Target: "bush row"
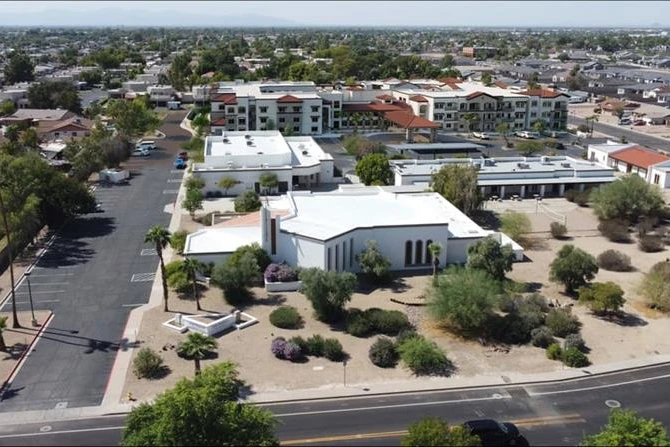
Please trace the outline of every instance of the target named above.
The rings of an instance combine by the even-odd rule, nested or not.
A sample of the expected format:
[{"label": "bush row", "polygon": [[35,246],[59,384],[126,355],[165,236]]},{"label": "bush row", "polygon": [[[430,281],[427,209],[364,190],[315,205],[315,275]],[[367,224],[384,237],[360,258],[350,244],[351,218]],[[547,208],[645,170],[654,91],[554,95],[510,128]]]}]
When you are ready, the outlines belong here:
[{"label": "bush row", "polygon": [[348,311],[346,321],[346,332],[356,337],[366,337],[375,334],[380,334],[394,336],[405,330],[410,329],[411,325],[405,314],[396,310],[384,310],[377,308],[371,308],[364,311],[354,308]]},{"label": "bush row", "polygon": [[400,359],[417,375],[443,375],[448,373],[452,365],[446,355],[435,343],[412,331],[402,331],[395,341],[386,337],[380,337],[372,344],[369,350],[369,360],[378,367],[386,368],[395,367]]},{"label": "bush row", "polygon": [[345,359],[346,355],[340,342],[334,338],[324,338],[317,334],[305,339],[299,336],[293,337],[288,341],[283,337],[274,338],[271,344],[271,351],[277,358],[294,362],[301,361],[307,356],[324,357],[332,361],[339,362]]},{"label": "bush row", "polygon": [[546,354],[549,359],[562,361],[566,366],[578,368],[590,365],[590,362],[587,356],[576,346],[568,346],[562,349],[559,344],[555,343],[548,346],[546,350]]}]

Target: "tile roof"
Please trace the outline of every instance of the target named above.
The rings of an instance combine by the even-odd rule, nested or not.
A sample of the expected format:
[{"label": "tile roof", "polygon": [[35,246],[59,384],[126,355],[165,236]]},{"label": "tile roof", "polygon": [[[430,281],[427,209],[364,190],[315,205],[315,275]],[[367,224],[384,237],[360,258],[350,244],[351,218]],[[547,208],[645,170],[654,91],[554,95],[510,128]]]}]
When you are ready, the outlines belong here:
[{"label": "tile roof", "polygon": [[359,104],[353,103],[355,104],[342,104],[342,112],[380,112],[397,111],[402,109],[397,105],[391,104],[373,103]]},{"label": "tile roof", "polygon": [[235,93],[226,93],[215,96],[210,100],[213,102],[221,102],[224,104],[229,105],[233,105],[237,104],[236,95]]},{"label": "tile roof", "polygon": [[561,96],[568,96],[567,94],[557,91],[546,89],[531,89],[524,91],[520,92],[520,94],[531,96],[537,96],[541,98],[555,98]]},{"label": "tile roof", "polygon": [[647,149],[637,146],[623,149],[609,154],[609,157],[616,160],[621,161],[634,166],[641,167],[646,169],[655,164],[670,160],[670,157],[664,155],[652,150]]},{"label": "tile roof", "polygon": [[387,94],[383,94],[378,96],[375,98],[382,100],[392,100],[396,99],[392,96]]},{"label": "tile roof", "polygon": [[277,103],[302,103],[302,99],[296,97],[291,95],[286,95],[277,99]]},{"label": "tile roof", "polygon": [[408,98],[412,101],[426,103],[429,101],[423,96],[419,95],[415,95]]},{"label": "tile roof", "polygon": [[384,113],[384,118],[403,128],[408,129],[435,128],[440,128],[439,124],[419,116],[412,115],[404,111],[399,110],[397,111],[392,111]]},{"label": "tile roof", "polygon": [[220,118],[215,120],[210,123],[211,126],[226,126],[227,121],[226,118]]},{"label": "tile roof", "polygon": [[479,91],[477,91],[470,94],[465,97],[468,100],[473,99],[478,97],[484,95],[494,98],[495,98],[495,96],[488,93],[483,92]]},{"label": "tile roof", "polygon": [[507,87],[509,86],[505,83],[501,81],[495,81],[494,83],[497,87],[505,89],[509,88]]}]

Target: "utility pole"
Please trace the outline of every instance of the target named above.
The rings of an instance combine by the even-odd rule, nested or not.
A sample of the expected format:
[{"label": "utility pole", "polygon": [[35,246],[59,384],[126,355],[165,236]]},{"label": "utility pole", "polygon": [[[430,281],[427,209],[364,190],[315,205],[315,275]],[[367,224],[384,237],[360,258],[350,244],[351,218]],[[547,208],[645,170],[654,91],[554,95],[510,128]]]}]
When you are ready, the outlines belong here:
[{"label": "utility pole", "polygon": [[7,219],[6,210],[2,193],[0,190],[0,211],[2,214],[3,220],[3,224],[6,235],[8,256],[9,260],[10,280],[11,286],[12,316],[13,320],[12,325],[13,328],[20,328],[21,326],[18,320],[16,309],[15,290],[15,281],[13,267],[13,261],[12,246],[9,227]]},{"label": "utility pole", "polygon": [[343,386],[346,387],[346,371],[347,359],[343,360]]}]

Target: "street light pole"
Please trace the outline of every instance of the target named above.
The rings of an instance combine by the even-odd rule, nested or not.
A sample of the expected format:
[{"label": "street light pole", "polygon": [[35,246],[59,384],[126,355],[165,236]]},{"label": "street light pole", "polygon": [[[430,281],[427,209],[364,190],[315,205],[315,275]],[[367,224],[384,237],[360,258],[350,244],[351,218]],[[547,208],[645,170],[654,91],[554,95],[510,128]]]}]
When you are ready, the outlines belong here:
[{"label": "street light pole", "polygon": [[24,275],[26,278],[28,287],[29,295],[29,300],[31,311],[31,317],[32,315],[31,323],[33,327],[39,326],[38,325],[38,324],[35,317],[33,303],[31,288],[30,279],[31,271],[29,270],[24,273]]},{"label": "street light pole", "polygon": [[343,361],[343,386],[346,387],[346,367],[347,363],[346,359],[344,360]]}]

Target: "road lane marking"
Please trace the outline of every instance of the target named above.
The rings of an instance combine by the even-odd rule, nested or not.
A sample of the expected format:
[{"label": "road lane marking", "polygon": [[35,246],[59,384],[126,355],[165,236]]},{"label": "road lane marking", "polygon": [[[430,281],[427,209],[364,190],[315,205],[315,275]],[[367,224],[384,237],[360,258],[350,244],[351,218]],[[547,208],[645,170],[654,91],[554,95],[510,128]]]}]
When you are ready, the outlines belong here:
[{"label": "road lane marking", "polygon": [[147,303],[136,303],[134,304],[122,304],[121,307],[138,307],[143,305]]},{"label": "road lane marking", "polygon": [[534,392],[528,391],[529,396],[537,396],[557,394],[561,394],[578,392],[591,391],[601,389],[646,382],[649,381],[670,378],[670,374],[665,374],[665,375],[650,377],[623,382],[587,387],[565,390],[559,390],[544,392]]},{"label": "road lane marking", "polygon": [[181,178],[177,178],[179,179],[169,179],[168,178],[167,183],[180,183],[184,180]]},{"label": "road lane marking", "polygon": [[153,281],[155,278],[155,272],[151,272],[153,273],[141,273],[133,274],[131,278],[131,282],[144,282]]},{"label": "road lane marking", "polygon": [[[353,434],[323,437],[282,441],[279,444],[283,446],[312,444],[330,442],[381,438],[394,437],[400,437],[408,434],[408,430],[397,430],[399,431],[375,432],[371,433]],[[518,426],[527,427],[535,425],[546,425],[572,423],[582,423],[587,421],[578,414],[569,414],[571,415],[542,417],[515,420],[509,421]]]},{"label": "road lane marking", "polygon": [[5,435],[0,435],[0,439],[15,438],[25,437],[57,435],[60,434],[67,434],[87,432],[93,432],[113,430],[120,430],[125,428],[125,426],[116,426],[112,427],[102,427],[82,429],[78,429],[55,431],[46,432],[28,433]]},{"label": "road lane marking", "polygon": [[[348,408],[328,410],[299,412],[292,413],[276,414],[275,417],[283,417],[298,416],[337,413],[363,411],[369,411],[386,409],[414,407],[421,406],[441,405],[453,403],[470,402],[497,400],[495,397],[483,397],[481,398],[474,398],[458,399],[429,402],[421,402],[401,404],[354,408]],[[511,399],[511,396],[503,396],[503,399]]]}]

